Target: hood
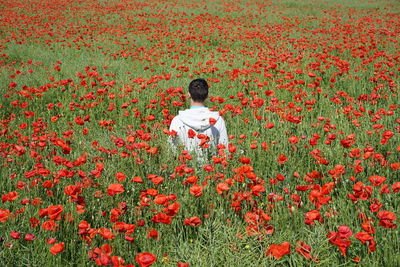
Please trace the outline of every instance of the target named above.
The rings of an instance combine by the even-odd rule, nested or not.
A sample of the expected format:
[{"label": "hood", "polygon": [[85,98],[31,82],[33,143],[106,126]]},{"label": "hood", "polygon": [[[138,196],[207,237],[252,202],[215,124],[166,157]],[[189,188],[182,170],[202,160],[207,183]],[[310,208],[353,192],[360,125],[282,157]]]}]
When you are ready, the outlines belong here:
[{"label": "hood", "polygon": [[179,111],[179,119],[186,125],[196,131],[197,131],[201,132],[206,130],[212,126],[210,123],[209,119],[214,118],[217,122],[220,117],[218,112],[213,112],[208,109],[209,108],[203,107],[205,108],[199,108],[187,109],[183,111]]}]

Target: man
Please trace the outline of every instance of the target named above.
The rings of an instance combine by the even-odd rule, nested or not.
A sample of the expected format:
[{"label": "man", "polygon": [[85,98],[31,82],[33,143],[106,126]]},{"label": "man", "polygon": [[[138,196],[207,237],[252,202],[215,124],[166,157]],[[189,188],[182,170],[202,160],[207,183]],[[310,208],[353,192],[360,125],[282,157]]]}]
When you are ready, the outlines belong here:
[{"label": "man", "polygon": [[177,134],[170,139],[170,142],[174,148],[179,145],[183,145],[187,151],[195,151],[198,156],[203,156],[208,149],[210,147],[215,149],[219,143],[228,146],[228,138],[225,123],[223,119],[218,112],[211,112],[204,104],[204,103],[208,96],[208,83],[203,79],[195,79],[189,83],[189,96],[191,103],[191,108],[183,111],[179,111],[179,114],[172,120],[169,131],[175,131]]}]

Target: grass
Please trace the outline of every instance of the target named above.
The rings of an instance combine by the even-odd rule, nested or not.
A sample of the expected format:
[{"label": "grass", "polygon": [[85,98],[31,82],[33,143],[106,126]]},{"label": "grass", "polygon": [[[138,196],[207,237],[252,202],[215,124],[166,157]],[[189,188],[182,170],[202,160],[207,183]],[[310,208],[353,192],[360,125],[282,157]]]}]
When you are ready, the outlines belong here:
[{"label": "grass", "polygon": [[[368,200],[351,201],[347,195],[353,191],[352,175],[367,186],[371,175],[385,176],[388,187],[399,181],[398,171],[389,164],[399,162],[398,97],[398,46],[386,38],[392,32],[392,39],[398,41],[398,26],[392,21],[400,13],[395,1],[274,1],[270,3],[224,1],[212,3],[157,1],[136,2],[100,1],[96,3],[84,0],[77,2],[58,1],[50,5],[45,0],[29,6],[26,2],[0,3],[0,9],[9,9],[12,20],[1,19],[0,93],[2,97],[0,104],[0,193],[4,198],[10,192],[18,192],[18,199],[1,202],[0,209],[12,211],[12,215],[0,224],[0,259],[3,266],[94,266],[87,254],[107,243],[113,248],[111,256],[120,256],[127,263],[136,264],[137,253],[150,252],[157,256],[156,266],[174,266],[180,261],[195,266],[355,266],[354,258],[359,256],[362,266],[396,266],[399,262],[399,228],[389,229],[379,226],[377,214],[370,211],[371,198],[383,203],[381,210],[393,211],[398,218],[400,205],[398,193],[380,194],[381,186],[374,188]],[[189,105],[183,98],[189,81],[198,76],[209,79],[211,96],[223,98],[223,103],[208,101],[207,106],[226,111],[224,118],[237,151],[226,158],[227,167],[209,161],[216,171],[208,172],[194,160],[185,160],[171,153],[164,130],[168,128],[170,118]],[[345,258],[328,240],[327,233],[347,224],[354,234],[362,230],[359,210],[374,220],[376,251],[369,253],[368,248],[353,236]],[[345,165],[345,170],[329,194],[331,201],[319,208],[324,221],[312,226],[304,224],[304,214],[317,208],[309,199],[310,191],[297,191],[296,186],[308,184],[314,188],[336,180],[330,173],[338,165]],[[253,184],[249,176],[244,182],[234,181],[228,194],[218,195],[215,189],[218,183],[234,178],[241,157],[249,157],[256,176],[262,181],[265,191],[258,196],[250,191]],[[166,196],[175,195],[180,208],[170,224],[154,223],[151,218],[165,207],[153,202],[154,196],[143,196],[151,188]],[[272,217],[268,224],[275,229],[272,234],[248,235],[244,215],[259,208]],[[40,210],[53,205],[62,205],[64,209],[56,231],[45,230],[42,225],[50,218],[39,216]],[[116,230],[110,216],[112,209],[121,209],[118,221],[136,225],[133,243],[124,239],[125,234]],[[115,233],[115,238],[107,239],[95,233],[87,243],[78,233],[78,224],[86,220],[94,232],[104,227]],[[272,244],[281,244],[286,241],[291,243],[291,253],[279,259],[266,256],[266,250]],[[196,197],[189,193],[190,186],[182,183],[191,175],[198,175],[198,184],[204,186],[202,196]],[[312,247],[312,255],[320,261],[312,262],[294,251],[299,239]],[[254,202],[244,200],[239,211],[232,210],[233,197],[248,192]],[[50,253],[49,237],[65,243],[65,250],[55,256]],[[74,202],[64,191],[70,184],[81,187],[80,200]],[[106,194],[109,184],[121,183],[126,191],[113,197]],[[183,225],[183,220],[197,215],[203,222],[197,227]],[[54,143],[55,138],[63,139],[72,151],[67,155]],[[341,140],[353,133],[356,141],[350,148],[342,147]],[[318,164],[311,154],[317,148],[329,164]],[[49,174],[25,178],[28,173],[37,169],[49,169]],[[323,176],[309,183],[303,177],[316,170]],[[380,142],[385,129],[395,133],[386,145]],[[166,179],[158,186],[147,178],[150,173]],[[98,163],[104,163],[104,169],[97,177],[93,173]],[[158,230],[159,238],[148,238],[149,229]],[[283,165],[276,162],[281,153],[289,159]],[[182,165],[193,168],[193,173],[180,173]],[[35,241],[23,240],[27,232],[36,235]],[[128,177],[120,182],[114,176],[121,171]],[[298,144],[291,144],[287,139],[294,135],[299,137]],[[360,148],[360,156],[350,157],[351,149]],[[358,159],[363,169],[359,174],[353,170]],[[333,132],[337,137],[329,145],[324,143]],[[22,239],[12,239],[11,231],[19,231]],[[87,162],[79,166],[76,160],[84,154]],[[136,176],[143,177],[143,184],[129,181]],[[298,194],[302,203],[297,207],[292,194]],[[153,156],[145,147],[156,147],[159,151]],[[37,227],[30,226],[32,217],[41,221]],[[81,126],[74,121],[79,116],[86,119]],[[363,44],[367,50],[364,55],[357,54]],[[279,173],[285,177],[285,181],[274,181]],[[368,159],[365,152],[372,147],[374,152]],[[171,93],[171,89],[184,88],[182,93]],[[125,145],[119,147],[116,138],[124,139]],[[86,211],[80,214],[76,208],[82,204]],[[309,144],[312,137],[319,137],[315,145]],[[284,198],[275,202],[270,198],[274,195]],[[290,122],[292,117],[299,117],[300,123]],[[41,199],[41,204],[33,205],[33,199]],[[274,123],[274,128],[265,128],[266,123]],[[257,99],[263,99],[263,105],[257,107]],[[274,91],[273,96],[264,93],[268,90]],[[24,206],[21,199],[31,200]],[[263,149],[262,143],[267,143],[268,149]],[[19,154],[20,146],[26,151]],[[377,30],[387,28],[387,33]]]}]

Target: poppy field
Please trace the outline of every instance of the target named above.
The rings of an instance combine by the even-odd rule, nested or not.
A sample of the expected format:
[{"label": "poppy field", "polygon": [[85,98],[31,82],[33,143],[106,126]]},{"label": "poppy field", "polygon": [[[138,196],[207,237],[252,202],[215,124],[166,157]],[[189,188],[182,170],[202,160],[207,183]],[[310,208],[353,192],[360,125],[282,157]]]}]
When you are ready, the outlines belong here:
[{"label": "poppy field", "polygon": [[[0,261],[2,266],[357,266],[400,266],[400,260],[400,115],[399,79],[400,71],[400,3],[395,0],[324,1],[320,0],[222,1],[50,0],[0,0]],[[171,121],[178,111],[189,107],[188,83],[195,78],[205,78],[211,87],[206,106],[222,115],[227,126],[229,146],[219,145],[206,161],[200,161],[192,154],[182,149],[172,152],[167,139],[177,133],[168,129]]]}]

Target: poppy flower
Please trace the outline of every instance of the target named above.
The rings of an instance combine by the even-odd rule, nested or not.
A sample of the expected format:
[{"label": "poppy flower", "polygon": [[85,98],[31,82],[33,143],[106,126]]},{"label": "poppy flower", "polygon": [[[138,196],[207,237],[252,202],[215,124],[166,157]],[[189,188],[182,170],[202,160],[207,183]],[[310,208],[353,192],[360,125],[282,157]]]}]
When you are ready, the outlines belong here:
[{"label": "poppy flower", "polygon": [[153,218],[151,220],[156,223],[171,224],[172,220],[172,217],[164,213],[161,213],[161,212],[153,216]]},{"label": "poppy flower", "polygon": [[115,174],[115,178],[120,182],[124,181],[126,179],[126,175],[124,173],[120,172],[119,172]]},{"label": "poppy flower", "polygon": [[164,178],[160,176],[155,176],[157,177],[154,177],[150,180],[156,185],[157,185],[161,184],[164,180]]},{"label": "poppy flower", "polygon": [[24,239],[27,241],[32,241],[36,239],[36,236],[35,235],[31,233],[28,233],[26,234]]},{"label": "poppy flower", "polygon": [[182,183],[185,185],[192,184],[196,184],[198,179],[198,176],[196,175],[190,175],[192,176],[188,176],[186,180]]},{"label": "poppy flower", "polygon": [[370,252],[376,251],[376,244],[374,240],[374,237],[369,234],[366,232],[359,232],[354,235],[354,237],[362,242],[362,244],[364,244],[368,243],[368,247]]},{"label": "poppy flower", "polygon": [[319,211],[317,210],[313,210],[306,213],[305,214],[305,221],[304,219],[305,224],[310,225],[315,225],[315,221],[322,223],[323,221],[322,217]]},{"label": "poppy flower", "polygon": [[386,177],[383,176],[373,175],[368,178],[368,179],[374,187],[378,187],[379,186],[386,181]]},{"label": "poppy flower", "polygon": [[131,182],[142,183],[143,183],[143,181],[142,177],[136,176],[132,178],[131,181]]},{"label": "poppy flower", "polygon": [[226,191],[229,191],[230,188],[228,184],[223,182],[222,183],[218,183],[216,187],[216,192],[219,194],[221,194]]},{"label": "poppy flower", "polygon": [[14,192],[10,192],[1,196],[1,200],[2,202],[11,201],[9,202],[16,200],[18,197],[18,192],[12,191]]},{"label": "poppy flower", "polygon": [[215,168],[211,165],[206,165],[202,168],[207,172],[210,172],[215,171]]},{"label": "poppy flower", "polygon": [[51,244],[55,244],[56,243],[56,239],[54,238],[47,238],[46,241],[46,243]]},{"label": "poppy flower", "polygon": [[371,220],[365,219],[361,224],[362,229],[368,233],[370,234],[374,234],[376,232],[375,228],[372,223],[374,222]]},{"label": "poppy flower", "polygon": [[201,219],[199,217],[195,216],[195,217],[186,218],[184,221],[184,225],[197,227],[198,226],[201,224]]},{"label": "poppy flower", "polygon": [[0,222],[6,222],[11,213],[9,210],[4,209],[0,209]]},{"label": "poppy flower", "polygon": [[272,123],[267,123],[267,125],[266,123],[264,127],[268,129],[271,129],[275,127],[276,126]]},{"label": "poppy flower", "polygon": [[105,240],[111,240],[115,238],[115,234],[108,228],[106,228],[102,227],[104,228],[99,228],[98,230],[98,234],[102,236]]},{"label": "poppy flower", "polygon": [[10,233],[10,237],[13,239],[20,239],[21,237],[19,232],[15,231],[11,231]]},{"label": "poppy flower", "polygon": [[57,231],[58,229],[58,224],[56,224],[53,220],[50,220],[46,221],[42,223],[41,228],[47,231]]},{"label": "poppy flower", "polygon": [[310,253],[311,253],[311,246],[307,245],[306,243],[302,241],[298,241],[296,245],[296,252],[303,256],[304,257],[308,259],[312,259],[313,258]]},{"label": "poppy flower", "polygon": [[385,210],[378,212],[378,214],[377,215],[380,221],[379,222],[379,226],[382,226],[386,228],[396,229],[397,227],[397,225],[393,223],[397,218],[395,214],[392,212]]},{"label": "poppy flower", "polygon": [[136,262],[138,263],[140,267],[147,267],[152,265],[157,259],[157,258],[154,254],[145,252],[146,253],[138,253],[135,258]]},{"label": "poppy flower", "polygon": [[158,241],[159,237],[159,234],[157,230],[153,229],[149,229],[148,236],[148,238],[157,239]]},{"label": "poppy flower", "polygon": [[279,164],[283,164],[287,161],[287,157],[283,154],[280,154],[278,157],[278,162]]},{"label": "poppy flower", "polygon": [[352,236],[352,232],[350,228],[349,227],[345,225],[342,225],[338,227],[339,238],[340,237],[342,239],[347,239]]},{"label": "poppy flower", "polygon": [[390,168],[394,170],[400,170],[400,162],[395,162],[397,163],[392,163],[390,164]]},{"label": "poppy flower", "polygon": [[191,187],[190,188],[190,194],[196,197],[200,197],[202,194],[203,187],[197,184],[196,184]]},{"label": "poppy flower", "polygon": [[293,144],[295,144],[299,142],[299,138],[296,136],[292,136],[288,138],[288,141]]},{"label": "poppy flower", "polygon": [[189,129],[188,132],[188,137],[192,139],[197,135],[195,131],[191,129]]},{"label": "poppy flower", "polygon": [[123,193],[125,190],[122,184],[117,183],[115,184],[111,184],[108,186],[107,193],[110,196],[112,196]]},{"label": "poppy flower", "polygon": [[55,255],[63,251],[64,251],[64,244],[65,246],[64,242],[60,242],[62,243],[57,243],[53,245],[50,249],[50,253],[53,255]]},{"label": "poppy flower", "polygon": [[394,182],[396,183],[392,184],[392,189],[394,193],[396,193],[400,191],[400,182]]},{"label": "poppy flower", "polygon": [[239,158],[239,162],[241,162],[243,164],[250,164],[251,163],[251,159],[243,156]]},{"label": "poppy flower", "polygon": [[171,204],[166,208],[162,210],[168,214],[166,215],[173,217],[171,216],[175,216],[178,213],[180,208],[180,203],[178,202],[176,202]]},{"label": "poppy flower", "polygon": [[57,221],[61,220],[61,213],[62,213],[64,209],[62,205],[52,205],[54,206],[49,206],[47,209],[47,216],[52,220]]},{"label": "poppy flower", "polygon": [[271,244],[265,251],[266,255],[271,257],[271,256],[275,258],[275,259],[279,259],[286,255],[290,254],[290,243],[288,242],[284,242],[281,244]]},{"label": "poppy flower", "polygon": [[344,257],[346,257],[346,252],[348,248],[352,243],[348,238],[352,236],[352,232],[348,226],[344,225],[338,227],[338,232],[336,232],[330,231],[327,235],[329,242],[330,243],[337,246]]},{"label": "poppy flower", "polygon": [[83,191],[82,190],[81,187],[74,185],[68,185],[70,186],[66,186],[64,190],[64,193],[71,197],[73,199],[77,199],[79,194]]}]

